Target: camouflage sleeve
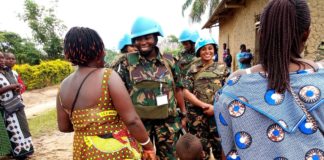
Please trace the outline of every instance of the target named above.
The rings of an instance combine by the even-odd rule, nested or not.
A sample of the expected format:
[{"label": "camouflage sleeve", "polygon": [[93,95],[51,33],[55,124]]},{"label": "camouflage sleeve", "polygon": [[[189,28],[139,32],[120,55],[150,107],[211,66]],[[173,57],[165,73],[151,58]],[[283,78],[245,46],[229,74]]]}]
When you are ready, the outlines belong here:
[{"label": "camouflage sleeve", "polygon": [[184,88],[185,88],[192,92],[193,90],[193,76],[194,76],[190,71],[190,69],[183,80],[183,84]]},{"label": "camouflage sleeve", "polygon": [[186,70],[185,75],[183,79],[183,83],[185,88],[192,92],[193,92],[194,81],[194,77],[197,72],[198,68],[197,70],[197,65],[201,62],[200,58],[196,58],[188,65],[190,65],[188,69]]},{"label": "camouflage sleeve", "polygon": [[183,87],[183,83],[181,78],[181,74],[179,66],[174,62],[176,61],[173,61],[172,64],[172,70],[174,78],[174,80],[176,87],[181,88]]},{"label": "camouflage sleeve", "polygon": [[130,90],[131,85],[130,81],[129,72],[127,66],[127,59],[125,58],[124,57],[123,61],[122,61],[117,65],[114,67],[113,68],[119,75],[123,81],[127,89]]},{"label": "camouflage sleeve", "polygon": [[121,62],[122,61],[127,58],[125,56],[124,54],[119,54],[115,56],[114,59],[110,62],[106,62],[105,67],[114,69],[114,68],[118,67],[118,66]]}]

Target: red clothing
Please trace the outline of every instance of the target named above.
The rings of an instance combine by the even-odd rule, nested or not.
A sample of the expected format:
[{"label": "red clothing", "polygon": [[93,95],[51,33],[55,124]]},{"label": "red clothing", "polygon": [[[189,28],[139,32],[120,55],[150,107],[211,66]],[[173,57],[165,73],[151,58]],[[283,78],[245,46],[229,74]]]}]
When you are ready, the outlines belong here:
[{"label": "red clothing", "polygon": [[18,83],[21,85],[20,94],[24,93],[26,90],[27,89],[26,86],[20,76],[18,74],[17,79]]},{"label": "red clothing", "polygon": [[24,93],[25,92],[27,88],[20,76],[15,70],[11,70],[15,77],[17,81],[21,86],[20,94]]}]

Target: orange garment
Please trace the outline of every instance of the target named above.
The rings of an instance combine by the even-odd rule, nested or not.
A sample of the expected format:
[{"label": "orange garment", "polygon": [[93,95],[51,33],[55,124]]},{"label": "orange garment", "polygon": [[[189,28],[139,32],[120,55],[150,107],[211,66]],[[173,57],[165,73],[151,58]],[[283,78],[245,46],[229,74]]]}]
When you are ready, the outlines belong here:
[{"label": "orange garment", "polygon": [[105,69],[104,76],[102,82],[102,94],[98,101],[97,105],[90,107],[73,111],[71,119],[74,127],[75,135],[74,133],[73,152],[73,159],[75,160],[94,159],[98,160],[100,159],[104,160],[109,159],[141,159],[141,149],[135,139],[131,137],[125,125],[121,120],[114,106],[113,107],[111,96],[110,98],[108,87],[109,79],[112,69]]}]

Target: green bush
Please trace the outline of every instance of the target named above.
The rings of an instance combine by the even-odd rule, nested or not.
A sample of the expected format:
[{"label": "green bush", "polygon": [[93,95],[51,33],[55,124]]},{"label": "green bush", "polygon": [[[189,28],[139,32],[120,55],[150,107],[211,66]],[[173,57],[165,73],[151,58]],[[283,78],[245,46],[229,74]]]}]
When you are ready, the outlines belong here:
[{"label": "green bush", "polygon": [[43,61],[38,65],[30,66],[29,64],[15,65],[13,69],[17,71],[26,85],[28,90],[35,89],[43,88],[44,87],[54,85],[59,83],[66,77],[71,73],[73,72],[73,68],[69,62],[61,60],[54,60],[52,61]]}]

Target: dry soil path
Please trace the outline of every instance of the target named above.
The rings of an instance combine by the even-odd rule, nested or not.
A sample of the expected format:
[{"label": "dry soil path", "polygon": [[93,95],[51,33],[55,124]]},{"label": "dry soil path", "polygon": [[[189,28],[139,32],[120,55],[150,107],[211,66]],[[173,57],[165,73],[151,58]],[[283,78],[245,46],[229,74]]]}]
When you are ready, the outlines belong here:
[{"label": "dry soil path", "polygon": [[[28,159],[33,160],[72,160],[72,149],[73,133],[62,133],[56,130],[52,133],[48,133],[43,136],[39,137],[34,137],[33,142],[35,149],[35,153]],[[56,104],[56,95],[58,90],[58,86],[45,87],[47,88],[28,91],[22,94],[24,100],[24,104],[26,105],[25,111],[27,116],[27,118],[31,118],[40,114],[41,113],[46,111],[51,108],[55,108]]]},{"label": "dry soil path", "polygon": [[58,89],[58,85],[54,86],[52,86],[40,89],[38,89],[30,91],[26,91],[26,92],[22,94],[23,99],[26,106],[25,111],[28,118],[31,118],[51,108],[54,108],[56,104],[56,96]]}]

